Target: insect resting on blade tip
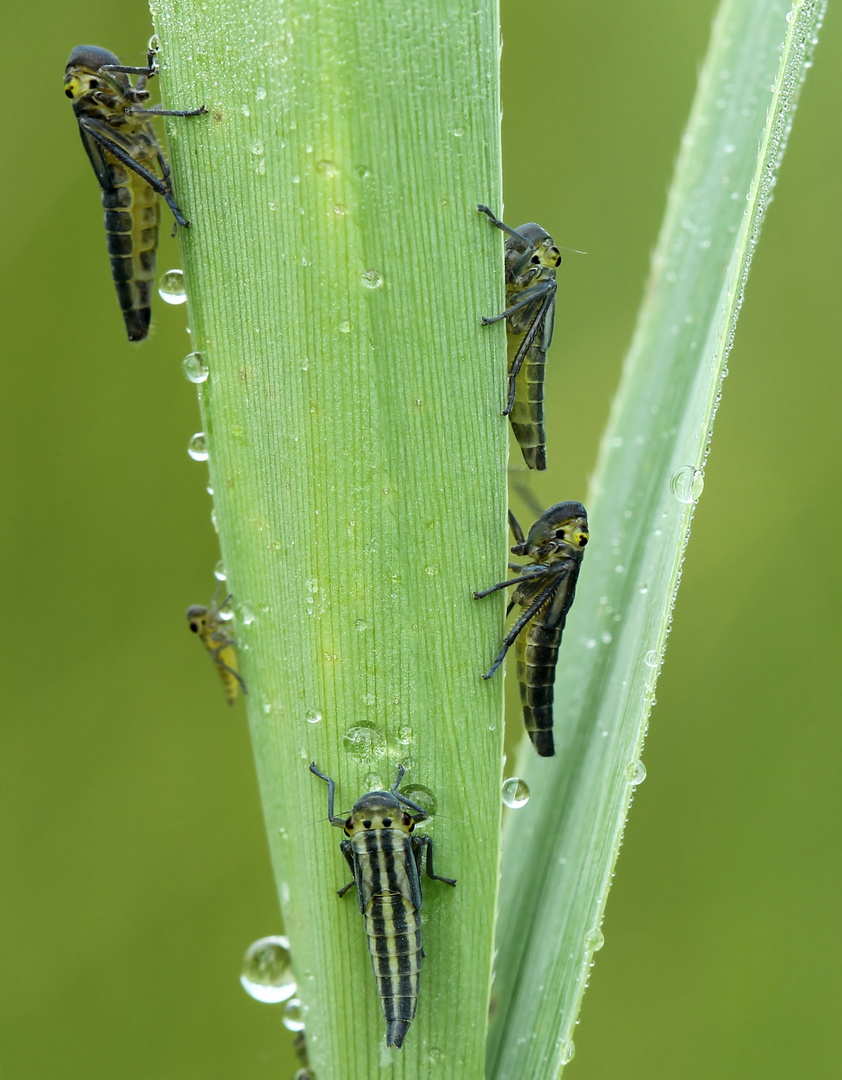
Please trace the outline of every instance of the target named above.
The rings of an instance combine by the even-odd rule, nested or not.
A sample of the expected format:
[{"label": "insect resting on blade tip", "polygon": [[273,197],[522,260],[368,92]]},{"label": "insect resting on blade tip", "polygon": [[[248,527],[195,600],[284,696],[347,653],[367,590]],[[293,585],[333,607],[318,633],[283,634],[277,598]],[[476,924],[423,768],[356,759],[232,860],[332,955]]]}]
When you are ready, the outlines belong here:
[{"label": "insect resting on blade tip", "polygon": [[517,642],[517,672],[526,730],[540,756],[553,756],[553,688],[559,649],[567,615],[572,605],[585,547],[589,538],[587,513],[581,502],[569,501],[550,506],[534,523],[526,537],[511,510],[508,517],[517,543],[511,548],[512,554],[529,558],[531,562],[524,564],[508,563],[515,576],[474,594],[477,600],[511,586],[517,586],[507,608],[507,615],[516,607],[524,609],[503,639],[501,649],[483,678],[490,679],[498,669],[512,644]]},{"label": "insect resting on blade tip", "polygon": [[347,818],[334,816],[335,782],[311,763],[309,770],[328,784],[328,818],[333,826],[343,829],[346,837],[339,846],[353,874],[353,880],[337,892],[341,897],[355,885],[360,912],[363,914],[371,959],[386,1026],[386,1045],[401,1048],[416,1011],[421,961],[423,955],[420,913],[422,898],[420,876],[423,862],[428,877],[455,886],[455,880],[435,874],[433,868],[433,840],[429,837],[412,834],[415,826],[430,816],[419,805],[397,792],[406,770],[399,764],[396,779],[389,791],[372,791],[358,799]]},{"label": "insect resting on blade tip", "polygon": [[544,423],[544,389],[546,354],[552,342],[557,290],[556,269],[561,264],[561,253],[546,230],[536,223],[529,223],[514,229],[496,217],[487,206],[478,205],[478,211],[486,214],[494,226],[506,233],[505,258],[506,308],[500,315],[481,318],[484,326],[506,319],[509,362],[507,402],[502,414],[509,415],[513,431],[528,466],[537,470],[546,470],[546,439]]},{"label": "insect resting on blade tip", "polygon": [[[173,197],[169,166],[148,119],[155,116],[190,117],[207,113],[204,106],[190,110],[168,110],[142,107],[150,96],[145,84],[157,73],[154,50],[149,51],[146,67],[125,67],[111,51],[85,44],[72,49],[65,71],[64,92],[73,104],[81,138],[100,186],[112,274],[130,342],[144,340],[148,334],[159,225],[159,195],[168,203],[178,226],[190,226]],[[127,76],[138,75],[134,87]]]},{"label": "insect resting on blade tip", "polygon": [[218,606],[216,600],[219,590],[217,589],[209,607],[194,605],[188,608],[186,614],[190,630],[197,635],[208,651],[220,675],[229,705],[234,705],[239,689],[246,695],[247,691],[244,681],[239,673],[235,639],[231,635],[220,613],[232,599],[231,593]]}]

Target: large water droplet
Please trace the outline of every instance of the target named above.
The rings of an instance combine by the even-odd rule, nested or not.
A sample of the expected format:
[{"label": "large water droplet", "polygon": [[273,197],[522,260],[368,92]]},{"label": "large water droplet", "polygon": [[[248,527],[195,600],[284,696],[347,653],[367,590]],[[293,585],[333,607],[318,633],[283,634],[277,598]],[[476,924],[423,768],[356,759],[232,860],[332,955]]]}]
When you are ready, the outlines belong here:
[{"label": "large water droplet", "polygon": [[304,1031],[305,1025],[303,1018],[303,1009],[301,1001],[296,998],[291,998],[285,1006],[282,1018],[282,1022],[287,1029],[294,1032]]},{"label": "large water droplet", "polygon": [[645,780],[647,773],[645,766],[641,760],[635,760],[628,765],[626,769],[626,774],[628,779],[632,786],[636,786],[640,784]]},{"label": "large water droplet", "polygon": [[361,276],[362,283],[366,288],[373,289],[377,289],[383,285],[383,278],[379,270],[375,268],[371,268],[364,271]]},{"label": "large water droplet", "polygon": [[227,573],[225,569],[223,561],[220,559],[216,564],[213,572],[215,577],[218,581],[223,582],[227,580]]},{"label": "large water droplet", "polygon": [[339,331],[344,334],[349,334],[351,331],[351,323],[346,320],[339,323]]},{"label": "large water droplet", "polygon": [[604,936],[602,932],[599,928],[593,928],[586,934],[584,943],[587,951],[594,952],[598,951],[604,946]]},{"label": "large water droplet", "polygon": [[365,721],[348,729],[343,738],[344,749],[355,760],[363,764],[372,764],[381,758],[386,753],[386,734],[372,723]]},{"label": "large water droplet", "polygon": [[512,777],[505,780],[502,785],[502,798],[505,805],[510,808],[515,809],[522,807],[528,802],[531,793],[528,784],[523,780],[517,777]]},{"label": "large water droplet", "polygon": [[200,384],[207,380],[209,373],[209,369],[200,352],[192,352],[183,359],[182,367],[185,376],[191,383]]},{"label": "large water droplet", "polygon": [[186,302],[187,296],[183,271],[179,269],[172,269],[165,272],[160,279],[158,291],[161,299],[172,305],[178,305]]},{"label": "large water droplet", "polygon": [[431,817],[437,813],[437,800],[435,794],[428,788],[422,785],[416,784],[410,784],[401,788],[401,793],[412,801],[416,803]]},{"label": "large water droplet", "polygon": [[644,661],[645,665],[653,669],[658,667],[659,658],[658,657],[658,653],[654,650],[648,650],[644,657]]},{"label": "large water droplet", "polygon": [[248,994],[258,1001],[269,1003],[279,1003],[292,997],[296,990],[296,983],[292,973],[289,942],[285,936],[275,935],[259,939],[251,944],[244,955],[240,978],[241,983]]},{"label": "large water droplet", "polygon": [[677,470],[670,479],[670,489],[676,500],[683,504],[688,505],[697,502],[703,492],[704,484],[704,477],[701,471],[692,466],[688,465]]},{"label": "large water droplet", "polygon": [[314,708],[307,708],[305,711],[305,718],[308,723],[315,724],[321,722],[323,718],[322,712]]},{"label": "large water droplet", "polygon": [[562,1042],[559,1048],[560,1054],[560,1060],[562,1065],[566,1065],[572,1060],[575,1055],[575,1046],[572,1040],[567,1040]]},{"label": "large water droplet", "polygon": [[204,432],[198,432],[193,435],[189,441],[187,451],[190,457],[197,461],[204,461],[208,459],[209,455],[207,444],[206,436]]}]

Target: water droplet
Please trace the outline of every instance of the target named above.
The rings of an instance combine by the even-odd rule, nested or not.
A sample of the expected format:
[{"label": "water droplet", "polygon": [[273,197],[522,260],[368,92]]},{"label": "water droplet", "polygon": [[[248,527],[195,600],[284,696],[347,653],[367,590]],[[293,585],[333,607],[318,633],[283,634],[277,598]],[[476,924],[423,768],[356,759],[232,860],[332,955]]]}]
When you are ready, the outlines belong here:
[{"label": "water droplet", "polygon": [[370,289],[377,289],[383,285],[383,278],[380,272],[375,268],[371,268],[364,271],[361,276],[363,286]]},{"label": "water droplet", "polygon": [[299,1032],[304,1030],[305,1026],[303,1018],[303,1009],[301,1001],[296,998],[292,998],[287,1003],[284,1008],[282,1019],[284,1026],[289,1030],[295,1032]]},{"label": "water droplet", "polygon": [[265,150],[263,142],[260,140],[256,140],[251,143],[250,148],[251,153],[256,156],[261,156],[264,154]]},{"label": "water droplet", "polygon": [[349,334],[351,331],[351,325],[349,321],[345,320],[339,324],[339,331],[344,334]]},{"label": "water droplet", "polygon": [[701,495],[704,487],[704,478],[702,472],[694,467],[688,465],[677,470],[670,479],[670,490],[678,502],[687,505],[697,502]]},{"label": "water droplet", "polygon": [[649,650],[644,657],[644,663],[651,668],[657,668],[659,662],[658,653],[654,650]]},{"label": "water droplet", "polygon": [[505,780],[502,785],[502,798],[505,805],[513,810],[523,806],[528,802],[530,795],[530,789],[527,783],[523,780],[517,777],[512,777]]},{"label": "water droplet", "polygon": [[178,305],[186,302],[187,297],[183,271],[179,269],[172,269],[165,272],[160,279],[158,291],[161,299],[172,305]]},{"label": "water droplet", "polygon": [[316,167],[317,171],[322,172],[327,178],[333,178],[339,175],[339,168],[335,163],[329,160],[322,160],[317,163]]},{"label": "water droplet", "polygon": [[598,951],[604,946],[604,935],[598,927],[592,929],[586,934],[584,943],[587,951],[594,952]]},{"label": "water droplet", "polygon": [[642,783],[645,779],[647,774],[645,766],[641,760],[635,760],[628,765],[626,769],[626,775],[632,786],[636,786]]},{"label": "water droplet", "polygon": [[213,572],[215,577],[218,581],[223,582],[227,580],[227,574],[222,560],[220,559],[216,564]]},{"label": "water droplet", "polygon": [[401,788],[401,793],[411,800],[419,805],[430,817],[435,816],[437,809],[437,800],[433,792],[428,788],[422,785],[414,784],[410,784]]},{"label": "water droplet", "polygon": [[211,512],[210,517],[211,523],[214,530],[219,535],[219,526],[218,519],[215,506]]},{"label": "water droplet", "polygon": [[439,568],[436,564],[432,564],[425,567],[425,573],[430,576],[436,576],[439,572]]},{"label": "water droplet", "polygon": [[239,605],[240,619],[245,626],[249,626],[254,623],[256,617],[254,612],[246,603],[242,603]]},{"label": "water droplet", "polygon": [[575,1046],[572,1040],[566,1040],[560,1044],[559,1050],[560,1054],[560,1061],[562,1065],[566,1065],[572,1060],[575,1055]]},{"label": "water droplet", "polygon": [[308,723],[315,724],[321,722],[323,718],[322,714],[319,710],[312,708],[308,708],[305,712],[305,718]]},{"label": "water droplet", "polygon": [[398,741],[403,745],[410,745],[413,739],[413,730],[407,725],[400,725],[398,732]]},{"label": "water droplet", "polygon": [[465,134],[462,128],[458,128],[453,131],[454,137],[460,138]]},{"label": "water droplet", "polygon": [[261,86],[256,88],[255,95],[257,100],[263,100],[267,97],[267,92],[265,88]]},{"label": "water droplet", "polygon": [[199,384],[207,380],[209,373],[209,369],[202,355],[198,352],[192,352],[183,359],[182,366],[185,377],[192,383]]},{"label": "water droplet", "polygon": [[148,40],[147,47],[148,51],[155,52],[159,51],[159,40],[157,34],[152,34]]},{"label": "water droplet", "polygon": [[377,728],[375,724],[365,721],[348,729],[343,738],[344,749],[355,760],[363,764],[372,764],[383,756],[386,751],[386,738],[384,732]]},{"label": "water droplet", "polygon": [[208,459],[209,455],[207,444],[206,436],[204,432],[198,432],[193,435],[189,441],[187,451],[189,456],[196,461],[204,461]]},{"label": "water droplet", "polygon": [[242,113],[246,118],[250,117],[250,108],[247,103],[246,104],[241,105],[241,109]]},{"label": "water droplet", "polygon": [[367,166],[363,165],[358,165],[355,169],[355,171],[360,178],[365,179],[369,178],[371,175],[371,171]]},{"label": "water droplet", "polygon": [[285,936],[276,935],[259,939],[251,944],[244,955],[240,978],[241,983],[248,994],[258,1001],[269,1003],[279,1003],[292,997],[297,988],[292,972],[289,942]]}]

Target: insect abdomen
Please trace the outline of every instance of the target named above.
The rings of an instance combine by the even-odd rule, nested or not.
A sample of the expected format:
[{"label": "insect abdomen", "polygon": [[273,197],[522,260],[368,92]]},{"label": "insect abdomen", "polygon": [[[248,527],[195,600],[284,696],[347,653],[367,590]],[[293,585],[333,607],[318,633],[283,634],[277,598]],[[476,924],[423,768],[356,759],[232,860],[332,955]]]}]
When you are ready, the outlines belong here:
[{"label": "insect abdomen", "polygon": [[525,461],[529,467],[538,470],[546,470],[546,438],[544,422],[544,388],[546,355],[543,349],[533,345],[528,351],[522,367],[515,380],[515,398],[510,418],[513,432],[519,444]]},{"label": "insect abdomen", "polygon": [[547,629],[540,621],[540,615],[517,641],[517,674],[523,708],[525,726],[539,756],[554,756],[553,717],[554,684],[559,647],[562,635],[562,628]]},{"label": "insect abdomen", "polygon": [[410,898],[413,892],[408,873],[408,860],[414,860],[410,838],[403,832],[386,828],[366,831],[354,843],[359,869],[368,944],[386,1026],[386,1044],[400,1048],[416,1012],[422,951],[419,911]]},{"label": "insect abdomen", "polygon": [[386,1025],[386,1045],[401,1047],[416,1011],[422,951],[419,912],[401,894],[391,893],[373,897],[365,912],[365,925],[371,957]]},{"label": "insect abdomen", "polygon": [[144,340],[148,334],[159,225],[159,207],[156,192],[143,180],[110,155],[106,155],[114,182],[113,187],[102,189],[102,201],[105,212],[105,224],[112,274],[129,339],[133,341]]}]

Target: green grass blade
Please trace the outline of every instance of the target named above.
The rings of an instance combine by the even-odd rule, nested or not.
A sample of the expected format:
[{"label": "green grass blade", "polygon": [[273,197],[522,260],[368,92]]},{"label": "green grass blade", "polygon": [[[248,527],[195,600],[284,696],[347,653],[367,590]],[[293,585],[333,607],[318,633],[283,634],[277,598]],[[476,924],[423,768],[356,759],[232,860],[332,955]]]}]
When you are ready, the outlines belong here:
[{"label": "green grass blade", "polygon": [[[397,1076],[459,1078],[483,1076],[500,836],[502,689],[479,678],[499,636],[504,606],[476,606],[470,589],[505,573],[504,330],[482,328],[479,315],[502,307],[502,239],[475,210],[478,201],[500,205],[499,23],[496,5],[454,0],[330,3],[155,0],[166,105],[205,102],[210,115],[169,130],[176,191],[194,225],[182,237],[194,348],[203,353],[211,374],[200,390],[221,548],[234,601],[251,732],[275,875],[305,1014],[311,1060],[317,1076],[359,1080],[377,1075],[384,1053]],[[336,898],[349,873],[339,850],[341,833],[326,822],[326,787],[307,770],[311,759],[336,780],[338,814],[365,792],[392,784],[398,761],[408,767],[406,782],[433,789],[441,815],[424,831],[435,836],[437,872],[458,878],[457,889],[431,882],[424,888],[424,963],[418,1013],[402,1051],[388,1053],[360,914],[352,895]]]},{"label": "green grass blade", "polygon": [[633,788],[645,775],[640,758],[695,503],[701,493],[705,458],[749,264],[782,157],[799,90],[823,16],[823,2],[771,3],[767,0],[727,0],[721,6],[682,147],[645,298],[601,450],[589,502],[593,537],[563,645],[556,697],[556,758],[548,763],[528,755],[522,771],[534,793],[527,807],[511,815],[505,834],[496,980],[488,1075],[491,1080],[556,1077],[573,1053],[572,1037],[593,954],[601,945],[600,925]]}]

